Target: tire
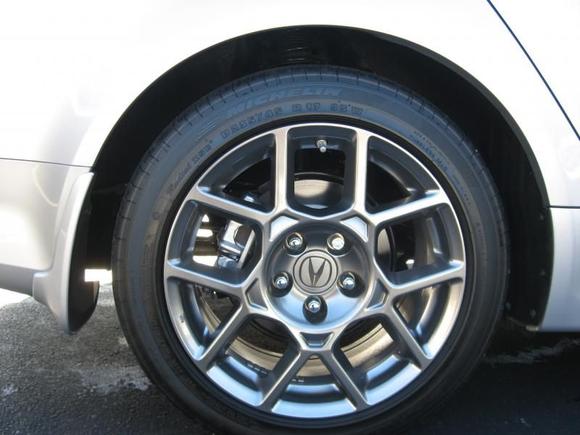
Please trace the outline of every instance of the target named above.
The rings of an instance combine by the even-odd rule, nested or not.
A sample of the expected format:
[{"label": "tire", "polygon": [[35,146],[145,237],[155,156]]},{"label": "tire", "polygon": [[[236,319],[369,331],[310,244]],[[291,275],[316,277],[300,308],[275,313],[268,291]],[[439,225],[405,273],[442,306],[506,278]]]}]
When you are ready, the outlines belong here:
[{"label": "tire", "polygon": [[[180,408],[222,430],[238,433],[282,433],[294,429],[340,433],[365,433],[396,428],[421,418],[455,390],[477,364],[500,317],[508,271],[507,238],[501,204],[490,176],[468,139],[441,112],[426,101],[395,84],[353,70],[312,66],[301,68],[282,68],[250,76],[219,89],[194,104],[161,133],[141,162],[128,185],[117,220],[113,250],[114,294],[121,325],[130,345],[147,374]],[[454,319],[437,351],[425,364],[414,359],[411,342],[394,340],[396,361],[420,368],[419,374],[402,389],[355,412],[317,418],[301,418],[287,413],[265,412],[244,402],[246,396],[224,389],[195,363],[176,326],[175,307],[170,303],[167,273],[164,269],[169,243],[191,187],[212,170],[212,164],[242,143],[274,129],[311,122],[328,123],[369,131],[395,144],[403,159],[409,158],[434,178],[449,200],[448,208],[434,219],[460,233],[464,273],[459,280],[431,287],[431,296],[444,287],[445,310],[455,309]],[[203,289],[178,282],[178,291],[208,293]],[[224,160],[219,169],[236,173],[236,162]],[[261,259],[265,262],[276,261],[280,248]],[[350,401],[353,397],[345,386],[343,403]],[[297,404],[299,411],[308,413],[311,408]],[[454,309],[450,307],[458,294],[462,296]],[[372,282],[367,287],[374,293],[378,285]],[[365,268],[360,274],[363,282],[368,275]],[[335,385],[344,386],[342,378]],[[404,317],[400,305],[396,310]],[[448,245],[455,243],[450,235]]]}]

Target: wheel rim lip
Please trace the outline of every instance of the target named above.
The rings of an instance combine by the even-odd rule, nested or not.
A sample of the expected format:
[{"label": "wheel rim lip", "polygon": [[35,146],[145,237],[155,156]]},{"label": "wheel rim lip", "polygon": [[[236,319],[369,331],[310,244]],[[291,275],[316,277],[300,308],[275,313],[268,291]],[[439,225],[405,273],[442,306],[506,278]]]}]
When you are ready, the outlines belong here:
[{"label": "wheel rim lip", "polygon": [[[326,410],[318,407],[314,413],[304,412],[304,404],[298,404],[298,409],[296,402],[282,400],[271,410],[271,414],[300,419],[327,418],[342,416],[354,413],[357,409],[351,409],[347,399],[326,403]],[[167,279],[164,275],[164,282],[165,296],[172,324],[181,344],[196,366],[196,349],[190,345],[195,342],[194,337],[183,328],[179,319],[180,315],[175,312],[174,307],[182,302],[175,300],[177,293],[168,291]],[[198,180],[205,174],[215,169],[228,155],[237,152],[249,143],[267,136],[280,129],[288,130],[301,127],[311,127],[322,126],[361,130],[361,128],[345,123],[323,122],[301,122],[295,124],[291,124],[261,133],[237,145],[206,168]],[[385,388],[376,388],[367,392],[371,396],[381,396],[374,400],[370,400],[372,406],[385,401],[402,391],[412,383],[424,370],[413,370],[414,366],[410,364],[388,381],[398,382],[403,378],[405,385],[401,388],[385,392]],[[436,177],[425,165],[402,146],[379,134],[370,131],[372,136],[376,137],[407,155],[430,176],[440,189],[445,191]],[[216,365],[210,369],[202,372],[217,385],[227,392],[228,379],[218,369]],[[452,219],[460,239],[461,258],[465,261],[466,257],[462,229],[457,216],[455,208],[451,204],[450,209]],[[464,274],[459,293],[460,300],[457,304],[450,327],[446,334],[444,341],[449,337],[459,313],[463,300],[465,284]],[[186,205],[184,201],[178,209],[167,240],[171,240],[179,216]],[[246,397],[230,396],[250,406],[256,406],[249,393]],[[310,216],[316,224],[335,217],[330,215],[322,217]],[[224,361],[235,365],[240,363],[233,357],[228,355]],[[165,255],[166,261],[169,257],[169,243],[167,243]],[[333,325],[329,325],[328,332],[332,329]],[[437,352],[441,349],[442,343],[438,348]],[[384,360],[381,364],[389,362]],[[299,255],[305,255],[304,251]]]}]

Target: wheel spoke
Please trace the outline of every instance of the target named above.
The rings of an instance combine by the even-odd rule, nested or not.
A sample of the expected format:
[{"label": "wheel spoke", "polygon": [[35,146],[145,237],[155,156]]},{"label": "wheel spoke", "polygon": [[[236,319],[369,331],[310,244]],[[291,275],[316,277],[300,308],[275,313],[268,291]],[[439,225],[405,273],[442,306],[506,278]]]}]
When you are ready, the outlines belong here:
[{"label": "wheel spoke", "polygon": [[288,206],[288,188],[290,173],[288,153],[288,129],[281,129],[276,131],[275,136],[275,148],[272,180],[274,184],[274,205],[275,210],[280,211],[286,210]]},{"label": "wheel spoke", "polygon": [[404,320],[393,305],[390,304],[386,306],[385,313],[389,323],[391,331],[395,337],[392,338],[407,351],[409,352],[411,358],[420,369],[424,369],[430,362],[431,358],[424,350],[413,333],[409,328]]},{"label": "wheel spoke", "polygon": [[206,370],[210,365],[227,347],[236,337],[247,316],[246,310],[241,305],[228,320],[223,322],[214,333],[210,344],[206,346],[198,360],[199,365]]},{"label": "wheel spoke", "polygon": [[289,384],[299,371],[308,359],[307,354],[300,351],[286,351],[269,376],[269,381],[266,387],[260,407],[270,411],[273,408],[281,396],[286,390]]},{"label": "wheel spoke", "polygon": [[196,184],[191,190],[185,200],[190,200],[206,206],[219,212],[223,215],[237,217],[241,222],[252,221],[264,225],[270,218],[270,213],[265,212],[233,200],[211,193],[208,188]]},{"label": "wheel spoke", "polygon": [[241,283],[232,283],[213,276],[209,274],[196,271],[184,267],[177,262],[168,259],[165,264],[165,278],[175,278],[217,291],[233,297],[241,298],[244,290],[248,285],[250,279],[246,279]]},{"label": "wheel spoke", "polygon": [[[463,280],[465,273],[464,263],[460,261],[449,261],[443,268],[439,265],[420,267],[416,270],[395,273],[396,279],[388,279],[381,271],[380,274],[382,283],[387,287],[389,294],[395,298],[426,288],[454,280]],[[404,277],[412,277],[406,279]]]},{"label": "wheel spoke", "polygon": [[319,356],[327,367],[332,376],[333,376],[345,393],[348,398],[358,411],[369,406],[368,402],[364,394],[354,380],[349,371],[353,371],[352,367],[344,354],[339,354],[330,348],[329,350],[319,353]]},{"label": "wheel spoke", "polygon": [[373,225],[377,226],[383,224],[392,223],[413,217],[415,215],[426,213],[439,206],[449,204],[449,200],[446,194],[441,190],[428,191],[422,198],[410,199],[398,202],[393,206],[376,213],[369,214],[369,219]]},{"label": "wheel spoke", "polygon": [[347,176],[353,183],[352,189],[353,195],[353,205],[354,209],[361,211],[365,210],[367,176],[368,158],[368,142],[371,135],[365,131],[357,130],[356,137],[355,157],[351,170],[347,172]]}]

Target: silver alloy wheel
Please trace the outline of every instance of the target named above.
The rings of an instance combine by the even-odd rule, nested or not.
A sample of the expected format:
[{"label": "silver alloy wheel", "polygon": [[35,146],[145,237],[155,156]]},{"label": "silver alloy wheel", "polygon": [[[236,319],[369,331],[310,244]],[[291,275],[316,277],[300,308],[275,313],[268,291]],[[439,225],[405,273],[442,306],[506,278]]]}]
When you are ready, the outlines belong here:
[{"label": "silver alloy wheel", "polygon": [[[197,369],[234,398],[267,413],[298,418],[320,418],[344,415],[363,410],[394,396],[410,385],[432,362],[453,329],[463,298],[466,271],[464,243],[460,226],[448,195],[432,173],[419,160],[389,139],[360,128],[330,123],[310,123],[282,127],[259,135],[240,144],[222,156],[199,177],[182,202],[169,233],[164,269],[165,294],[169,315],[178,338]],[[400,197],[385,197],[371,174],[378,174],[398,189]],[[252,170],[262,181],[259,186],[240,192]],[[302,240],[292,239],[289,246],[288,238],[297,234]],[[337,235],[345,240],[331,243]],[[325,140],[324,151],[318,145]]]}]

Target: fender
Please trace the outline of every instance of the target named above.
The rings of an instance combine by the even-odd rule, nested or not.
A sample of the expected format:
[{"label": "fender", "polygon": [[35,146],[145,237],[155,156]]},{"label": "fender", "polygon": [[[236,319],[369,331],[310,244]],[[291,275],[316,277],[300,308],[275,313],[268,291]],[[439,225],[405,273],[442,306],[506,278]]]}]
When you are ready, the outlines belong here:
[{"label": "fender", "polygon": [[[15,44],[11,43],[5,64],[17,64],[33,76],[28,80],[10,80],[2,85],[5,98],[1,104],[0,113],[8,120],[0,129],[5,140],[0,145],[0,158],[33,160],[88,167],[92,166],[105,139],[119,118],[144,89],[172,67],[192,55],[225,40],[250,33],[277,27],[320,24],[361,28],[405,39],[437,53],[470,73],[500,101],[515,120],[530,144],[544,178],[550,206],[580,206],[580,191],[575,183],[580,173],[580,148],[576,137],[542,80],[489,4],[476,0],[456,2],[452,8],[442,7],[435,2],[421,2],[420,13],[416,3],[399,0],[366,2],[364,7],[357,3],[344,1],[340,4],[299,0],[283,10],[275,3],[266,3],[253,0],[224,10],[224,4],[183,3],[172,9],[163,2],[153,2],[147,8],[138,3],[82,5],[60,0],[47,6],[38,1],[39,11],[70,10],[70,16],[81,17],[79,22],[70,21],[68,14],[53,16],[50,23],[28,23],[40,27],[16,29],[14,23],[27,20],[7,20],[3,34],[24,36]],[[38,124],[21,120],[23,111],[31,111],[20,95],[34,95],[37,105],[32,112],[43,117]],[[23,56],[32,49],[40,54],[34,56]],[[37,80],[36,71],[43,71],[43,80]],[[111,10],[116,12],[115,17],[108,17]]]}]

